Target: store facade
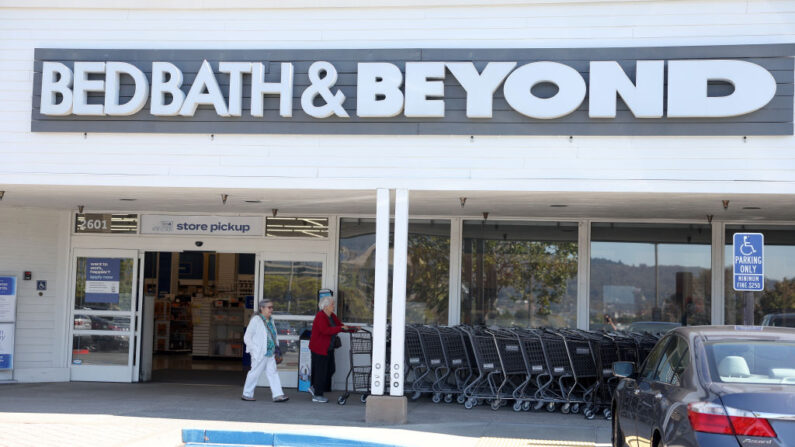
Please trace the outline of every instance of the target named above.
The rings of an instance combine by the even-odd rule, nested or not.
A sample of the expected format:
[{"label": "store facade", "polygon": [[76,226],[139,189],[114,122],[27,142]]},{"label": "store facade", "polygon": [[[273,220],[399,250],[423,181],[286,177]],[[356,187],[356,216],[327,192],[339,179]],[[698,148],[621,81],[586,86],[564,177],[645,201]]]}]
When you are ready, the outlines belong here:
[{"label": "store facade", "polygon": [[[706,21],[707,3],[629,2],[580,4],[559,3],[384,5],[317,8],[309,6],[227,9],[182,4],[177,8],[92,9],[78,1],[66,8],[6,6],[4,24],[23,38],[3,41],[5,91],[0,210],[0,275],[16,278],[13,368],[0,369],[0,381],[150,381],[159,360],[183,351],[203,359],[242,357],[241,330],[259,298],[274,299],[288,352],[282,381],[295,386],[298,334],[312,323],[316,289],[329,288],[337,292],[337,312],[345,322],[369,325],[391,298],[392,282],[378,285],[378,269],[406,277],[404,317],[407,323],[598,328],[692,324],[761,324],[769,316],[795,312],[795,271],[789,261],[795,253],[795,139],[793,135],[793,22],[783,2],[748,12],[742,2],[720,2],[727,14]],[[749,297],[731,289],[731,240],[735,231],[765,234],[765,290]],[[377,260],[379,239],[390,253]],[[693,24],[687,31],[669,27],[679,22]],[[392,209],[392,204],[408,205],[407,214]]]}]

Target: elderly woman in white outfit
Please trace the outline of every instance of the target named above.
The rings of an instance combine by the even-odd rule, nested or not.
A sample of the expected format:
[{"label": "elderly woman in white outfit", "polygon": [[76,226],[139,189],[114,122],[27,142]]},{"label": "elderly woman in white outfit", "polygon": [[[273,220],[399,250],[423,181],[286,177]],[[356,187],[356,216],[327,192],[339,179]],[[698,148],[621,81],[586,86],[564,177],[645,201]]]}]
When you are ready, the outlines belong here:
[{"label": "elderly woman in white outfit", "polygon": [[251,368],[247,375],[241,400],[254,401],[254,391],[261,374],[265,372],[269,382],[274,402],[284,402],[290,399],[283,392],[277,371],[275,355],[277,351],[278,343],[276,332],[272,317],[273,309],[273,303],[269,300],[264,300],[259,303],[259,311],[254,314],[245,332],[244,339],[246,346],[246,352],[250,353],[251,359]]}]

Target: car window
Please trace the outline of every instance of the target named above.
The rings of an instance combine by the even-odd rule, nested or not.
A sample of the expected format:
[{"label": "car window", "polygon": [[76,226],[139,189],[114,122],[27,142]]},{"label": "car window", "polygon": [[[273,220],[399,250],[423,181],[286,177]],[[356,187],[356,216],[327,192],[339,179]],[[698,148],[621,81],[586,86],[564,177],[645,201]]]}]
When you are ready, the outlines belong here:
[{"label": "car window", "polygon": [[707,343],[706,348],[710,363],[710,372],[712,379],[718,382],[738,383],[774,384],[795,386],[795,342],[787,340],[745,340],[739,339]]},{"label": "car window", "polygon": [[646,359],[641,370],[640,377],[642,379],[653,380],[656,369],[660,359],[671,339],[671,337],[665,337],[657,343]]},{"label": "car window", "polygon": [[682,337],[675,336],[666,348],[663,354],[655,373],[654,380],[659,382],[668,383],[675,385],[679,385],[681,381],[681,376],[684,371],[689,365],[689,351],[687,343]]}]

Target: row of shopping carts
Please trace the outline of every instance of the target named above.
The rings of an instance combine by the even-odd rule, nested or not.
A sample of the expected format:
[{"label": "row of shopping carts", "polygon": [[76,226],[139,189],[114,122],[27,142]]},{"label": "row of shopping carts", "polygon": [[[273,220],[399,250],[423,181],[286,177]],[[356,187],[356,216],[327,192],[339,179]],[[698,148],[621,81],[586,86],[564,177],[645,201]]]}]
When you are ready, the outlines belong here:
[{"label": "row of shopping carts", "polygon": [[418,325],[408,325],[405,334],[406,371],[404,388],[413,400],[429,394],[435,403],[457,401],[468,409],[487,403],[495,410],[512,403],[513,411],[546,410],[552,412],[558,409],[564,413],[581,413],[590,420],[600,413],[606,418],[610,418],[611,395],[618,381],[612,374],[612,363],[616,361],[631,361],[638,364],[647,356],[659,337],[644,333],[589,331],[562,329],[491,328],[466,326],[443,327]]}]

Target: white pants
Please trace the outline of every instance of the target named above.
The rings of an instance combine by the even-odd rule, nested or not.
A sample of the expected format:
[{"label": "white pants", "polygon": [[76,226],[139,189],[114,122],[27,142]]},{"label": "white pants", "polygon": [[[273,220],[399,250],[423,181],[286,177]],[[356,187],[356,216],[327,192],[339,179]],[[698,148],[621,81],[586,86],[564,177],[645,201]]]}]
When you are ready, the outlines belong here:
[{"label": "white pants", "polygon": [[254,396],[254,391],[258,381],[264,371],[267,377],[272,393],[272,397],[276,397],[284,394],[280,382],[274,357],[263,357],[256,361],[252,357],[252,363],[251,368],[247,375],[243,392],[243,396],[250,398]]}]

